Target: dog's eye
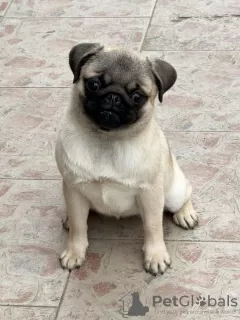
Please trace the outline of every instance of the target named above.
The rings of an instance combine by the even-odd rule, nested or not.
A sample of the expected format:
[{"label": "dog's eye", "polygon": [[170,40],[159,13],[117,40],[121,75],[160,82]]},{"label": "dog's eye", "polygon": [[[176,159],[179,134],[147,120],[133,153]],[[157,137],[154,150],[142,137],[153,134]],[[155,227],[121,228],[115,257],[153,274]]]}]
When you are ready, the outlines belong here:
[{"label": "dog's eye", "polygon": [[99,80],[95,78],[90,78],[92,79],[88,79],[86,82],[86,86],[88,90],[94,92],[98,91],[101,87],[101,84]]},{"label": "dog's eye", "polygon": [[135,91],[132,95],[132,99],[135,104],[137,104],[137,105],[142,103],[144,99],[143,95],[139,92],[137,91]]}]

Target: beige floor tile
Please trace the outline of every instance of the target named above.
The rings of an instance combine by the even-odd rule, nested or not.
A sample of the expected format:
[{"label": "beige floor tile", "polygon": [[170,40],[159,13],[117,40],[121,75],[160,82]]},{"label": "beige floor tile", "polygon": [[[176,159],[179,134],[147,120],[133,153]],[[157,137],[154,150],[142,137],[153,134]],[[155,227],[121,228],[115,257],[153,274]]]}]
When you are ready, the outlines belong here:
[{"label": "beige floor tile", "polygon": [[18,239],[19,244],[13,245],[6,241],[1,243],[0,256],[0,274],[1,278],[0,289],[1,293],[0,304],[5,305],[18,305],[55,306],[57,307],[60,301],[68,275],[68,271],[65,271],[60,268],[58,258],[58,252],[49,246],[37,243],[32,240],[32,244],[21,244],[21,238]]},{"label": "beige floor tile", "polygon": [[3,320],[54,320],[56,315],[56,309],[52,308],[30,307],[13,307],[9,306],[3,307],[0,306],[0,318]]},{"label": "beige floor tile", "polygon": [[106,0],[102,1],[84,0],[79,1],[77,0],[60,0],[62,1],[54,0],[50,2],[46,0],[37,1],[37,0],[30,1],[24,0],[14,0],[8,13],[8,16],[21,17],[27,16],[48,17],[109,17],[124,16],[128,17],[135,16],[151,16],[154,0]]},{"label": "beige floor tile", "polygon": [[204,51],[213,50],[240,50],[240,26],[238,17],[224,17],[219,19],[197,18],[182,19],[173,21],[159,21],[158,17],[154,17],[152,21],[147,33],[147,36],[143,45],[143,50],[206,50]]},{"label": "beige floor tile", "polygon": [[138,50],[140,47],[145,31],[148,22],[148,18],[119,18],[113,19],[109,18],[69,19],[59,19],[55,18],[51,19],[15,19],[5,18],[0,25],[1,40],[2,44],[0,51],[1,61],[0,65],[1,71],[1,77],[0,86],[18,86],[29,87],[33,86],[38,87],[50,86],[54,87],[61,86],[69,86],[72,81],[72,76],[68,64],[68,54],[71,48],[80,42],[101,42],[106,45],[125,46]]},{"label": "beige floor tile", "polygon": [[[207,304],[215,304],[213,300],[209,300],[208,296],[217,300],[221,297],[225,299],[235,299],[239,304],[239,254],[240,246],[235,244],[197,243],[184,243],[168,242],[167,246],[173,261],[173,266],[165,275],[156,278],[142,271],[142,264],[141,243],[111,242],[91,242],[87,260],[81,269],[72,273],[60,311],[58,320],[70,320],[86,316],[90,319],[123,319],[123,300],[125,316],[132,301],[132,293],[137,292],[143,305],[148,307],[144,319],[193,319],[194,314],[208,313],[212,311],[220,313],[220,318],[224,311],[239,317],[239,307],[221,307],[213,308]],[[159,302],[153,308],[153,296],[157,296],[156,301],[166,298],[172,299],[174,295],[178,300],[176,308],[172,306],[172,301],[168,302],[171,306],[165,306]],[[196,303],[199,296],[206,298],[206,305],[200,306]],[[189,306],[185,307],[180,304],[187,304],[189,300]]]},{"label": "beige floor tile", "polygon": [[217,1],[195,0],[158,0],[154,13],[154,17],[155,21],[160,21],[169,19],[174,20],[178,20],[185,19],[193,17],[197,17],[216,18],[220,18],[223,16],[227,16],[231,15],[234,16],[240,14],[240,6],[238,0],[221,0]]},{"label": "beige floor tile", "polygon": [[152,59],[156,57],[166,60],[174,66],[178,74],[178,78],[173,88],[167,92],[163,99],[163,104],[159,107],[157,115],[164,130],[171,131],[239,131],[240,127],[239,124],[240,106],[238,99],[240,88],[240,57],[239,52],[230,51],[226,52],[222,51],[218,52],[186,52],[181,51],[175,52],[143,52]]},{"label": "beige floor tile", "polygon": [[9,6],[11,2],[11,0],[7,0],[3,1],[0,1],[0,17],[4,16],[9,7]]}]

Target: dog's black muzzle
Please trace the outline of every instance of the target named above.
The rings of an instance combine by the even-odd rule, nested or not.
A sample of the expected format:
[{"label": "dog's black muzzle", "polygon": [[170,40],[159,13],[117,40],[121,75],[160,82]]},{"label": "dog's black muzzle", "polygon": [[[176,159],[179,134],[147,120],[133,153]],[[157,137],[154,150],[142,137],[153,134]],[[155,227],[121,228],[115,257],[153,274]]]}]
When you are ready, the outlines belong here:
[{"label": "dog's black muzzle", "polygon": [[103,130],[109,131],[110,130],[119,128],[122,126],[127,124],[128,120],[128,114],[131,108],[126,98],[120,93],[116,92],[104,92],[100,94],[96,94],[94,95],[88,96],[85,105],[85,111],[89,118],[90,118]]}]

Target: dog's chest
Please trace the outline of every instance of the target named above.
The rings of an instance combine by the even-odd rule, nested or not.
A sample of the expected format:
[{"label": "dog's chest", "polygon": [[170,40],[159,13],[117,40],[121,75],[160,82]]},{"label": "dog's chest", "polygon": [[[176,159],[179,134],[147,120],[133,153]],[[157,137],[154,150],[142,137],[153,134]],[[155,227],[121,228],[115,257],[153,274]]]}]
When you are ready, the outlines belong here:
[{"label": "dog's chest", "polygon": [[137,189],[128,187],[123,185],[111,182],[92,182],[88,183],[80,184],[78,186],[82,194],[84,194],[86,198],[88,198],[91,204],[92,209],[104,214],[116,216],[117,217],[130,215],[137,214],[138,212],[136,201]]},{"label": "dog's chest", "polygon": [[57,148],[57,156],[59,169],[66,181],[80,189],[80,192],[90,201],[92,208],[99,212],[109,215],[113,215],[117,217],[131,215],[138,213],[136,202],[136,197],[140,189],[148,187],[147,178],[148,167],[146,161],[147,157],[147,153],[133,144],[129,145],[127,144],[123,145],[113,144],[110,146],[106,145],[102,146],[98,144],[93,145],[90,141],[79,139],[72,139],[67,143],[63,144],[60,142]]},{"label": "dog's chest", "polygon": [[86,183],[98,181],[99,182],[109,182],[133,188],[142,188],[146,187],[149,168],[147,161],[147,153],[141,148],[134,148],[134,144],[129,146],[128,144],[121,146],[113,144],[109,146],[93,145],[89,142],[75,139],[64,145],[60,142],[57,149],[57,160],[60,171],[66,180],[73,184]]}]

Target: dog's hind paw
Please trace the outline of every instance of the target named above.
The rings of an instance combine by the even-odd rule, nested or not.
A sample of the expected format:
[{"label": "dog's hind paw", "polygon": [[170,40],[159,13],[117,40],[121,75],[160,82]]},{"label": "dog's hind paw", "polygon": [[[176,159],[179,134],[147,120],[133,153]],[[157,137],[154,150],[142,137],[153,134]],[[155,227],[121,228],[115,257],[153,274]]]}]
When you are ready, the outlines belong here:
[{"label": "dog's hind paw", "polygon": [[193,229],[198,223],[198,216],[195,210],[194,209],[190,210],[187,210],[181,209],[173,215],[173,219],[175,223],[185,229]]},{"label": "dog's hind paw", "polygon": [[65,230],[69,231],[69,221],[67,216],[66,220],[62,220],[62,226]]}]

